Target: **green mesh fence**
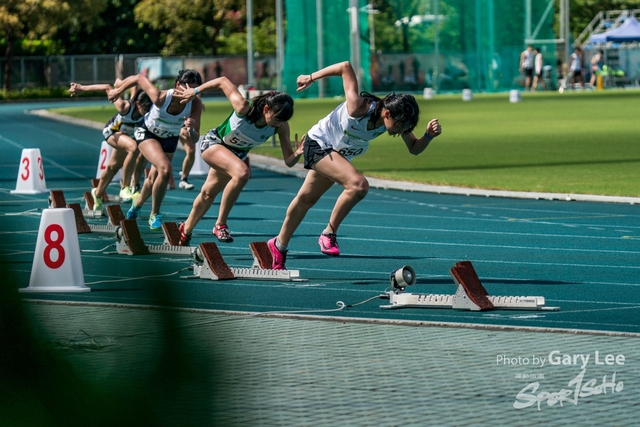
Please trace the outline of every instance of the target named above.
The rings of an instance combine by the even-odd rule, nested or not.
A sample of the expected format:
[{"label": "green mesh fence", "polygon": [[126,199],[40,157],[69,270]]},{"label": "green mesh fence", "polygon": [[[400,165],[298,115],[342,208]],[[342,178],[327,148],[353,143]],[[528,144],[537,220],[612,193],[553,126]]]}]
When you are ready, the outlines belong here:
[{"label": "green mesh fence", "polygon": [[[556,86],[557,65],[554,27],[554,17],[557,12],[552,0],[408,0],[392,2],[394,12],[375,15],[377,25],[393,26],[400,41],[394,51],[378,50],[382,40],[378,39],[375,54],[370,55],[368,16],[366,12],[366,1],[361,0],[359,4],[361,80],[363,90],[420,92],[427,87],[435,87],[439,92],[456,91],[466,88],[481,92],[493,92],[522,88],[524,78],[519,71],[519,58],[529,39],[543,54],[545,69],[544,75],[548,89]],[[295,80],[299,74],[306,74],[318,68],[318,55],[316,7],[319,0],[286,0],[287,32],[283,81],[288,92],[295,93]],[[351,58],[348,0],[321,0],[323,66]],[[343,94],[341,81],[337,79],[326,79],[325,97]],[[318,87],[314,85],[310,90],[300,93],[312,97],[318,96]]]},{"label": "green mesh fence", "polygon": [[[296,94],[296,80],[299,75],[311,73],[319,68],[318,52],[322,50],[322,67],[335,63],[351,59],[351,27],[349,11],[350,0],[285,0],[285,9],[287,24],[284,65],[282,77],[284,90],[293,96],[306,97],[318,97],[319,85],[314,85],[305,91]],[[361,90],[371,90],[371,82],[369,60],[369,31],[367,23],[367,15],[359,12],[360,53],[360,62]],[[324,79],[324,96],[335,96],[344,94],[342,82],[339,78]],[[322,27],[318,29],[316,8],[319,4],[322,12]],[[366,7],[366,0],[358,0],[358,8]],[[322,42],[322,47],[318,47],[318,33],[319,29]]]}]

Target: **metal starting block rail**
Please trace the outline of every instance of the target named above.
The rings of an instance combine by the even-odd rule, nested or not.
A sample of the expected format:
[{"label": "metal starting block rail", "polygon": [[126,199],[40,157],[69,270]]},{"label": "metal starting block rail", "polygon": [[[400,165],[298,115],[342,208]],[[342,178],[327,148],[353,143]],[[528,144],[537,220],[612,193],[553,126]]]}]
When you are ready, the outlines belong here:
[{"label": "metal starting block rail", "polygon": [[497,309],[532,310],[557,311],[560,307],[546,307],[544,297],[538,296],[489,296],[486,290],[480,281],[470,261],[460,261],[449,272],[457,286],[455,295],[435,294],[422,294],[405,292],[403,288],[396,288],[386,293],[390,303],[380,307],[384,309],[415,308],[449,308],[461,310],[482,311]]},{"label": "metal starting block rail", "polygon": [[[268,260],[264,251],[267,242],[253,242],[249,245],[254,257],[254,266],[250,268],[234,268],[227,265],[214,242],[207,242],[200,245],[196,250],[194,255],[195,261],[193,268],[194,276],[214,280],[242,279],[261,280],[294,281],[305,281],[300,278],[299,270],[275,270],[271,269],[271,256],[267,247]],[[258,265],[268,265],[269,268],[262,268]]]},{"label": "metal starting block rail", "polygon": [[[482,309],[468,298],[466,291],[462,285],[458,285],[455,295],[435,294],[426,294],[410,293],[399,291],[391,291],[387,293],[391,304],[380,307],[386,309],[411,308],[449,308],[463,310],[479,311]],[[492,304],[494,309],[538,310],[557,311],[559,307],[545,307],[545,298],[539,296],[531,297],[525,296],[521,297],[513,296],[489,296],[488,299]]]},{"label": "metal starting block rail", "polygon": [[231,270],[236,278],[243,279],[268,280],[295,281],[304,280],[300,278],[299,270],[278,270],[254,268],[236,268],[230,267]]},{"label": "metal starting block rail", "polygon": [[126,219],[125,218],[120,205],[115,204],[106,206],[108,220],[107,224],[88,224],[88,226],[92,232],[101,233],[111,234],[115,234],[118,227],[122,220]]}]

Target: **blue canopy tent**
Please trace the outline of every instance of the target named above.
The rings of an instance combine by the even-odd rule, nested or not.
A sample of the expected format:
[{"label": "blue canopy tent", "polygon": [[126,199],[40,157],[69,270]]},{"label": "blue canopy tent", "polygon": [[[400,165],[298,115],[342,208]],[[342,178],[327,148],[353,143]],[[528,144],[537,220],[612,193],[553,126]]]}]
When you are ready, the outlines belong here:
[{"label": "blue canopy tent", "polygon": [[590,35],[589,42],[593,44],[600,44],[610,42],[616,43],[633,42],[640,42],[640,24],[635,17],[628,17],[622,25],[606,32],[598,34]]}]

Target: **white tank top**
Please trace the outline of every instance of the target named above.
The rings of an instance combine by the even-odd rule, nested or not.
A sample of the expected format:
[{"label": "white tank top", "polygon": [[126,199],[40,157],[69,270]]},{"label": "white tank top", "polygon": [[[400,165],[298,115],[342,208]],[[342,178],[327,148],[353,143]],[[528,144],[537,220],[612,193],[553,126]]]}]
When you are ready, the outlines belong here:
[{"label": "white tank top", "polygon": [[319,143],[321,148],[326,149],[330,148],[344,156],[347,160],[351,161],[353,157],[364,154],[367,151],[370,141],[386,132],[385,125],[371,130],[367,130],[370,119],[377,102],[372,102],[368,111],[364,117],[359,118],[355,118],[349,115],[347,111],[346,101],[338,106],[328,115],[322,119],[308,131],[308,136]]},{"label": "white tank top", "polygon": [[533,52],[529,52],[528,50],[524,50],[524,55],[522,67],[527,69],[531,69],[533,68],[533,64],[534,56]]},{"label": "white tank top", "polygon": [[267,125],[263,127],[257,127],[255,123],[251,123],[244,117],[239,117],[234,110],[222,124],[216,128],[218,136],[223,140],[224,144],[236,148],[247,151],[256,146],[263,144],[269,138],[275,134],[276,129]]},{"label": "white tank top", "polygon": [[543,57],[541,53],[538,53],[535,58],[535,70],[536,74],[540,74],[542,73],[543,61]]},{"label": "white tank top", "polygon": [[571,57],[570,70],[574,71],[581,70],[582,66],[580,58],[580,56],[574,52],[574,53],[571,54]]},{"label": "white tank top", "polygon": [[176,115],[172,115],[166,111],[171,102],[173,92],[173,88],[167,91],[165,103],[160,107],[158,107],[154,104],[146,115],[144,122],[147,129],[154,134],[162,138],[173,137],[178,136],[182,127],[183,127],[185,118],[190,116],[192,103],[191,101],[187,103],[182,111]]},{"label": "white tank top", "polygon": [[130,102],[129,110],[124,115],[117,113],[105,126],[103,133],[106,139],[114,133],[116,132],[120,132],[129,136],[133,136],[133,132],[136,126],[139,126],[142,122],[143,118],[142,116],[137,119],[133,119],[132,116],[136,109],[133,103]]}]

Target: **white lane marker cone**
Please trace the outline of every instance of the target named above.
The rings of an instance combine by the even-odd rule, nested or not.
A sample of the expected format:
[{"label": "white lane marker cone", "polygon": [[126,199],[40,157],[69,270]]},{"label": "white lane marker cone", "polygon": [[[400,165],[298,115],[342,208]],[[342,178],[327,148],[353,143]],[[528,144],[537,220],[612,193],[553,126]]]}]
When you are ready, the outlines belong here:
[{"label": "white lane marker cone", "polygon": [[78,237],[73,209],[67,208],[58,208],[56,209],[44,209],[42,213],[30,279],[29,287],[19,289],[20,292],[86,292],[92,290],[85,285]]},{"label": "white lane marker cone", "polygon": [[23,149],[20,162],[16,186],[16,189],[10,192],[14,194],[34,194],[45,193],[49,191],[46,187],[45,174],[40,151],[37,147],[36,149]]},{"label": "white lane marker cone", "polygon": [[[96,174],[96,178],[101,179],[102,175],[107,168],[114,148],[110,145],[104,139],[101,144],[97,170]],[[120,168],[113,178],[111,182],[118,181],[122,180],[122,170]]]},{"label": "white lane marker cone", "polygon": [[210,167],[202,158],[201,152],[201,148],[200,144],[202,140],[202,137],[195,145],[195,158],[194,163],[189,175],[193,175],[197,176],[208,175]]}]

